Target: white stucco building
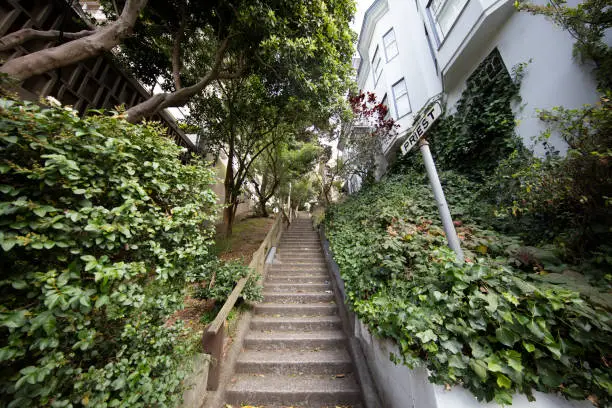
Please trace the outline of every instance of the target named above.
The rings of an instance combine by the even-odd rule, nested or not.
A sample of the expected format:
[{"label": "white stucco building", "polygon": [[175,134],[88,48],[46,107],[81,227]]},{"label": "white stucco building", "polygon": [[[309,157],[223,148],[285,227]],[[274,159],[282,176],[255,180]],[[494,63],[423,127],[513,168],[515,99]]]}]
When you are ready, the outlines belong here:
[{"label": "white stucco building", "polygon": [[[395,157],[399,144],[412,124],[414,116],[432,96],[443,93],[450,110],[460,97],[467,79],[488,56],[492,62],[492,69],[504,69],[510,72],[513,66],[529,61],[521,87],[522,105],[516,108],[517,132],[527,146],[532,146],[532,136],[537,136],[544,128],[536,113],[536,109],[544,109],[559,105],[572,108],[597,101],[596,82],[588,67],[577,63],[572,56],[573,38],[565,31],[543,17],[515,11],[512,0],[375,0],[365,14],[358,41],[359,60],[357,74],[358,87],[362,90],[372,92],[390,108],[391,114],[400,125],[398,137],[382,143],[385,157],[381,161],[380,171],[384,172],[389,161]],[[561,140],[552,138],[551,142],[561,151],[565,149]]]}]

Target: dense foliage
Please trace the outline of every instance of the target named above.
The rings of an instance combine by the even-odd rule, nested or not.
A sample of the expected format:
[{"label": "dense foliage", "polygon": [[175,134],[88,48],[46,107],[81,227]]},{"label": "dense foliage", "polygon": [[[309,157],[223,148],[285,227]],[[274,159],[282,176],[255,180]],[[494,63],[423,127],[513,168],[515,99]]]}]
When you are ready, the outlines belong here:
[{"label": "dense foliage", "polygon": [[[584,263],[586,259],[599,258],[599,266],[590,262],[584,270],[589,275],[600,278],[608,274],[608,284],[612,279],[610,275],[612,259],[601,254],[610,254],[612,249],[609,245],[611,236],[612,214],[610,208],[612,193],[612,105],[609,95],[602,97],[599,103],[578,109],[555,108],[550,111],[542,111],[540,117],[550,125],[550,129],[540,137],[549,150],[544,158],[525,153],[516,152],[502,162],[483,190],[481,196],[495,205],[497,218],[492,222],[502,225],[509,231],[522,231],[530,244],[553,243],[558,249],[559,255],[568,261]],[[552,131],[560,135],[567,144],[568,149],[565,155],[561,155],[546,142]]]},{"label": "dense foliage", "polygon": [[589,399],[604,406],[611,402],[612,374],[607,361],[612,340],[611,313],[604,294],[585,284],[583,294],[564,285],[556,285],[553,278],[566,275],[549,273],[540,265],[536,269],[531,261],[536,250],[522,246],[518,238],[505,236],[480,227],[469,217],[472,193],[477,187],[461,177],[446,173],[442,178],[468,262],[459,264],[449,249],[438,221],[437,209],[423,173],[409,173],[372,186],[349,198],[345,203],[331,207],[326,216],[326,230],[346,286],[349,305],[374,334],[396,340],[401,355],[395,357],[409,366],[423,364],[431,371],[430,380],[439,384],[462,384],[479,398],[509,404],[516,391],[532,396],[532,390],[561,393],[568,398]]},{"label": "dense foliage", "polygon": [[231,293],[239,280],[244,277],[248,277],[247,282],[241,293],[241,297],[245,300],[252,301],[260,301],[263,299],[262,292],[262,288],[259,282],[260,277],[256,274],[239,260],[230,260],[224,262],[217,259],[211,261],[209,266],[212,270],[212,274],[207,272],[205,276],[196,276],[192,275],[192,281],[196,283],[194,293],[194,297],[200,299],[213,299],[217,302],[217,306],[220,308]]},{"label": "dense foliage", "polygon": [[213,173],[197,160],[184,164],[178,159],[182,150],[163,135],[163,131],[154,125],[133,126],[116,116],[97,115],[81,118],[68,108],[42,108],[37,105],[2,99],[0,133],[0,298],[0,361],[0,405],[12,407],[48,406],[142,407],[146,406],[175,407],[181,397],[181,381],[189,368],[185,361],[188,356],[187,334],[179,325],[166,325],[167,317],[182,306],[186,281],[190,275],[206,275],[217,198],[209,187],[213,180]]}]

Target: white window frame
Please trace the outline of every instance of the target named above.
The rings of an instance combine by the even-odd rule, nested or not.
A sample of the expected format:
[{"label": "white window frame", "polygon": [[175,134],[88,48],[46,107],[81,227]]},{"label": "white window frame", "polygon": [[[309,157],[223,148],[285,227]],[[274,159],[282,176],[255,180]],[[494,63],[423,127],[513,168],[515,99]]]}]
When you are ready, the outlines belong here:
[{"label": "white window frame", "polygon": [[[410,100],[406,82],[404,77],[399,80],[392,85],[392,90],[396,115],[396,117],[398,120],[402,118],[412,112]],[[406,97],[408,104],[408,110],[404,113],[400,114],[398,107],[398,98]],[[404,83],[404,92],[399,94],[396,92],[396,88],[400,83]]]},{"label": "white window frame", "polygon": [[[440,47],[443,42],[453,28],[469,1],[470,0],[429,0],[426,9],[428,17],[429,18],[438,47]],[[448,21],[445,28],[440,23],[440,17],[445,13],[451,13],[450,15],[452,19]]]},{"label": "white window frame", "polygon": [[379,47],[377,44],[372,61],[372,69],[374,82],[374,86],[376,86],[380,77],[382,73],[382,58],[379,54]]},{"label": "white window frame", "polygon": [[[393,27],[383,35],[383,46],[385,50],[386,62],[390,61],[399,55],[399,51],[397,43],[397,39]],[[391,42],[387,43],[387,39],[388,39],[391,34],[393,38]],[[392,46],[394,53],[391,56],[389,51]]]}]

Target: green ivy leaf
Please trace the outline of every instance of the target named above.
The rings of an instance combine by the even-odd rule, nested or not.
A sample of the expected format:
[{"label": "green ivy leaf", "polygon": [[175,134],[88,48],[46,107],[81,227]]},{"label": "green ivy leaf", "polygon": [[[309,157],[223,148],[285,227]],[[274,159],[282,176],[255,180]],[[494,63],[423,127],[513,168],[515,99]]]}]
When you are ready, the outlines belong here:
[{"label": "green ivy leaf", "polygon": [[520,338],[518,335],[509,329],[504,327],[499,327],[501,328],[496,329],[496,338],[503,344],[511,348]]},{"label": "green ivy leaf", "polygon": [[508,377],[503,374],[497,374],[497,383],[499,387],[508,389],[511,387],[512,383],[512,382]]},{"label": "green ivy leaf", "polygon": [[470,367],[479,377],[482,381],[486,381],[488,377],[487,368],[487,364],[483,361],[481,360],[471,359],[469,363]]}]

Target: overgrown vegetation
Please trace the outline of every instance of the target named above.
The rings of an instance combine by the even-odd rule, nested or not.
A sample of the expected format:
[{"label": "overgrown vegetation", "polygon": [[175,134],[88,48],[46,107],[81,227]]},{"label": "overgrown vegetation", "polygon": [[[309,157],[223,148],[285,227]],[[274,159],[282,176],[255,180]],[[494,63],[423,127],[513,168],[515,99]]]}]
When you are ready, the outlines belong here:
[{"label": "overgrown vegetation", "polygon": [[[326,215],[326,228],[345,283],[350,306],[375,334],[396,340],[400,352],[394,359],[411,367],[423,363],[430,371],[430,379],[437,384],[462,385],[474,393],[477,398],[510,405],[513,392],[525,393],[531,400],[533,390],[557,393],[573,399],[588,399],[596,406],[609,406],[612,401],[612,371],[609,364],[612,323],[612,265],[610,197],[612,193],[611,142],[610,48],[603,42],[603,35],[611,25],[610,12],[606,2],[588,0],[572,9],[559,0],[544,6],[524,4],[518,7],[535,14],[543,14],[570,31],[576,40],[575,51],[582,61],[593,61],[602,92],[599,103],[578,109],[557,108],[539,113],[550,129],[535,139],[546,147],[547,154],[540,158],[525,148],[515,135],[512,108],[519,100],[520,77],[526,65],[518,65],[509,76],[493,52],[469,79],[455,111],[440,121],[428,135],[438,167],[449,171],[440,175],[466,256],[465,263],[457,263],[439,226],[437,210],[418,158],[414,155],[396,162],[392,176],[331,208]],[[554,131],[567,143],[567,153],[561,156],[547,141]]]},{"label": "overgrown vegetation", "polygon": [[216,210],[216,197],[209,187],[213,180],[213,172],[197,159],[185,165],[179,160],[182,151],[154,125],[133,126],[119,117],[110,117],[102,113],[83,118],[67,108],[42,108],[34,104],[2,99],[0,129],[0,235],[1,255],[0,358],[3,368],[0,374],[0,405],[11,407],[49,406],[142,407],[148,406],[175,407],[181,399],[181,381],[188,372],[189,334],[180,324],[166,325],[168,317],[182,306],[187,280],[210,275],[209,252]]},{"label": "overgrown vegetation", "polygon": [[570,398],[583,399],[587,397],[603,406],[610,402],[612,380],[607,362],[612,333],[609,297],[582,282],[583,294],[562,284],[555,285],[556,279],[565,275],[548,273],[548,267],[558,266],[554,259],[549,260],[534,249],[522,246],[519,238],[506,236],[478,226],[468,214],[472,205],[469,193],[477,187],[463,178],[449,173],[443,175],[444,185],[467,259],[466,263],[456,263],[454,253],[447,248],[434,200],[424,175],[417,172],[395,177],[373,186],[348,199],[344,204],[331,207],[326,216],[326,228],[347,289],[349,305],[374,334],[394,339],[401,353],[396,359],[410,366],[424,363],[431,372],[430,380],[439,384],[462,384],[479,398],[509,404],[515,391],[532,396],[532,389],[547,392],[559,392]]}]

